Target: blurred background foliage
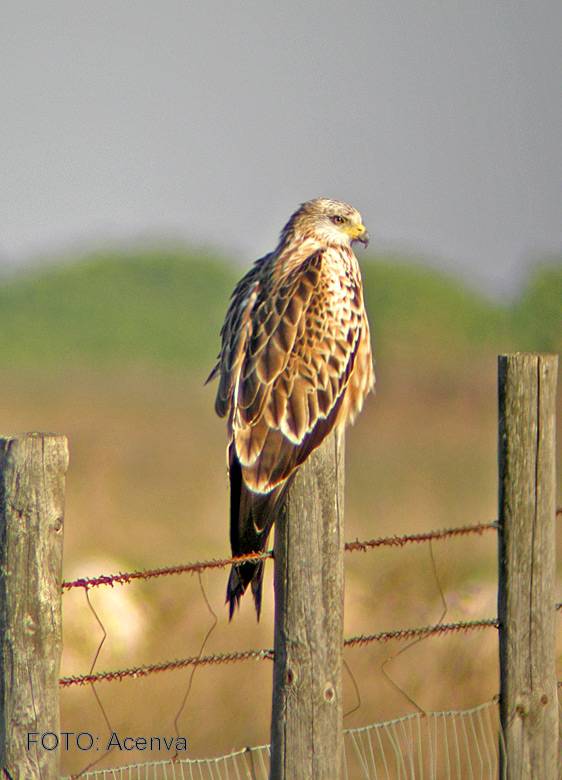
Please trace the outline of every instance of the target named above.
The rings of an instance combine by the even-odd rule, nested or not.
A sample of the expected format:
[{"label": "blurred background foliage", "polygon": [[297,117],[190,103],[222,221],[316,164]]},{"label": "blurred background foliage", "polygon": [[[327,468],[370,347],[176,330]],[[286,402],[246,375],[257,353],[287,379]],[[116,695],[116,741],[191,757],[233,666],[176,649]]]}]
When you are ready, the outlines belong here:
[{"label": "blurred background foliage", "polygon": [[[19,366],[81,364],[141,363],[205,371],[218,346],[218,333],[229,295],[238,275],[232,264],[212,255],[182,251],[101,254],[17,275],[0,285],[0,359]],[[561,310],[562,294],[562,263],[553,260],[535,269],[519,297],[507,304],[490,299],[441,272],[396,256],[372,256],[362,262],[367,304],[371,318],[376,348],[383,354],[396,347],[412,355],[431,346],[441,351],[496,349],[558,350],[562,342]]]}]

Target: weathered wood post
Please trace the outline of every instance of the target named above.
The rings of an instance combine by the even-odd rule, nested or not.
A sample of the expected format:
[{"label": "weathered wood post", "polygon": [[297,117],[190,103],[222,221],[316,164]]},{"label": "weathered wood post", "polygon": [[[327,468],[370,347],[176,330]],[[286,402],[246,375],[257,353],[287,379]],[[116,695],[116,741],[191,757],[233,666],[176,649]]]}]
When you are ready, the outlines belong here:
[{"label": "weathered wood post", "polygon": [[6,777],[25,780],[58,778],[60,750],[45,749],[41,744],[41,735],[49,733],[44,744],[51,748],[60,731],[59,716],[58,680],[62,645],[61,624],[61,589],[64,493],[68,454],[66,437],[57,435],[33,433],[14,437],[0,437],[0,766]]},{"label": "weathered wood post", "polygon": [[341,673],[343,646],[343,559],[344,441],[334,433],[314,452],[301,468],[287,493],[283,508],[276,522],[275,541],[275,618],[273,694],[271,734],[271,780],[340,780],[343,763],[343,729]]},{"label": "weathered wood post", "polygon": [[555,663],[555,511],[556,489],[555,466],[555,412],[558,356],[517,353],[499,356],[499,588],[498,609],[500,628],[500,709],[506,755],[500,777],[521,780],[555,780],[558,776],[558,711]]}]

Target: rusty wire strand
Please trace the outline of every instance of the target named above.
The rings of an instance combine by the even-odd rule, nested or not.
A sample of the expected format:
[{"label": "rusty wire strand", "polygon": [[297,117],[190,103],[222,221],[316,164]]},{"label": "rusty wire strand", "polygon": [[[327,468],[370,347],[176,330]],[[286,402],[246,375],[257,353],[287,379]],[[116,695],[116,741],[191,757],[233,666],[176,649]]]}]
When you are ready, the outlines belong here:
[{"label": "rusty wire strand", "polygon": [[445,529],[441,529],[418,533],[383,537],[365,541],[356,540],[345,544],[345,550],[348,552],[363,551],[362,552],[382,546],[402,547],[410,543],[421,543],[473,534],[481,535],[485,532],[491,530],[497,530],[497,521],[482,523]]},{"label": "rusty wire strand", "polygon": [[222,664],[251,660],[273,659],[273,651],[265,649],[251,649],[251,650],[222,653],[206,656],[195,656],[182,659],[177,659],[155,664],[144,665],[137,667],[94,674],[65,677],[59,680],[60,687],[67,687],[105,681],[120,681],[127,678],[138,678],[147,676],[154,673],[177,670],[192,666],[200,666]]},{"label": "rusty wire strand", "polygon": [[469,621],[461,621],[447,624],[441,623],[431,626],[401,629],[392,631],[387,631],[369,635],[363,635],[347,638],[344,643],[345,647],[354,647],[361,646],[374,642],[385,642],[393,640],[405,640],[435,636],[451,633],[467,632],[471,630],[481,629],[491,627],[498,628],[499,622],[497,618],[488,618],[485,619]]},{"label": "rusty wire strand", "polygon": [[[190,666],[199,666],[223,664],[251,660],[274,660],[274,654],[272,649],[251,649],[249,650],[203,656],[196,656],[126,669],[77,676],[65,677],[59,680],[60,687],[66,687],[89,684],[98,682],[122,680],[128,678],[139,678],[158,672],[178,670]],[[385,642],[393,640],[404,640],[416,637],[434,636],[449,633],[467,632],[472,630],[498,626],[498,621],[495,617],[487,619],[435,625],[423,627],[386,631],[368,635],[353,636],[344,641],[344,647],[356,647],[375,642]]]},{"label": "rusty wire strand", "polygon": [[251,553],[240,556],[196,562],[146,570],[139,570],[128,572],[120,572],[116,574],[102,575],[93,578],[85,577],[70,581],[62,581],[62,592],[75,588],[83,588],[87,590],[97,587],[107,585],[112,587],[116,584],[124,585],[136,580],[147,580],[164,576],[188,573],[197,573],[207,569],[224,568],[231,564],[236,565],[248,561],[257,561],[273,557],[272,550],[259,553]]},{"label": "rusty wire strand", "polygon": [[[118,573],[89,578],[85,577],[70,581],[63,581],[62,586],[63,593],[74,588],[82,588],[87,590],[97,587],[107,585],[112,587],[117,584],[124,585],[136,580],[147,580],[159,577],[187,573],[196,573],[208,569],[224,568],[230,565],[239,565],[247,561],[256,561],[273,558],[273,550],[257,553],[250,553],[245,555],[176,565],[167,567]],[[496,521],[478,524],[398,536],[382,537],[363,541],[357,540],[345,543],[345,551],[349,552],[366,551],[383,546],[402,547],[411,543],[421,543],[433,540],[439,540],[472,534],[482,535],[485,531],[498,529]]]}]

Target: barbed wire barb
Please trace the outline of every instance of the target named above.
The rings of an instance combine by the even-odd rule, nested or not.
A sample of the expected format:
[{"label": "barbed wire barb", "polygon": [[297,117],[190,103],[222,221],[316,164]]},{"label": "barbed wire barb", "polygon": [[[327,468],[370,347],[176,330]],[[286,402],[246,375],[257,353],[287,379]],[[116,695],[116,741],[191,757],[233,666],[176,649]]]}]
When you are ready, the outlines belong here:
[{"label": "barbed wire barb", "polygon": [[[228,653],[221,653],[205,656],[196,656],[126,669],[60,678],[59,682],[60,688],[106,681],[120,681],[127,678],[137,678],[160,672],[177,670],[190,666],[202,666],[232,663],[250,660],[274,660],[273,649],[252,649],[244,651],[236,651]],[[490,627],[498,627],[498,618],[488,618],[482,620],[466,621],[422,627],[401,629],[350,637],[344,641],[344,647],[357,647],[373,642],[387,642],[393,640],[403,640],[423,636],[441,635],[448,633],[463,632]]]},{"label": "barbed wire barb", "polygon": [[345,640],[344,647],[354,647],[361,646],[374,642],[387,642],[393,640],[406,640],[431,636],[437,636],[450,633],[459,633],[492,627],[499,628],[499,622],[497,618],[486,618],[486,619],[467,621],[460,621],[453,623],[441,623],[424,627],[416,627],[380,632],[373,634],[355,636]]},{"label": "barbed wire barb", "polygon": [[90,589],[101,586],[111,586],[128,584],[136,580],[147,580],[165,576],[201,572],[207,569],[224,568],[230,565],[240,565],[247,561],[257,561],[273,557],[273,550],[259,553],[251,553],[240,556],[202,561],[144,570],[136,570],[129,572],[119,572],[115,574],[107,574],[94,577],[84,577],[71,581],[62,581],[62,592],[75,588]]},{"label": "barbed wire barb", "polygon": [[[236,566],[248,561],[256,561],[273,558],[273,550],[250,554],[239,556],[214,559],[145,570],[138,570],[113,574],[103,574],[96,577],[84,577],[69,581],[63,581],[62,586],[63,593],[75,588],[91,589],[96,587],[128,584],[137,580],[148,580],[165,576],[202,572],[208,569],[221,569],[232,565]],[[473,534],[481,535],[487,531],[497,529],[497,521],[489,522],[417,533],[382,537],[362,541],[358,539],[345,544],[345,552],[365,552],[382,546],[399,547],[414,543],[415,544]]]},{"label": "barbed wire barb", "polygon": [[160,663],[144,665],[126,669],[83,675],[64,677],[59,680],[59,686],[63,688],[78,685],[84,685],[96,682],[119,681],[128,678],[135,679],[159,672],[179,670],[191,666],[200,666],[222,664],[251,660],[273,660],[273,651],[269,649],[252,649],[250,650],[215,654],[207,656],[195,656],[182,659],[176,659]]}]

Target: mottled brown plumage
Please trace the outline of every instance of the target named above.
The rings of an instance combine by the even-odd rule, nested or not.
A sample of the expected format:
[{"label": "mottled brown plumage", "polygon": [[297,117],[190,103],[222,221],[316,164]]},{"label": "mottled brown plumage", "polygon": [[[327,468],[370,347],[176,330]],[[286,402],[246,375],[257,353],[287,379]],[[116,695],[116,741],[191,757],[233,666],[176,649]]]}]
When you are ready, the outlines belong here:
[{"label": "mottled brown plumage", "polygon": [[[333,429],[354,421],[374,383],[368,321],[364,307],[360,269],[351,247],[353,240],[367,243],[368,235],[358,212],[348,204],[323,198],[305,202],[293,215],[285,227],[275,251],[258,260],[234,290],[221,333],[222,344],[217,364],[208,378],[220,377],[215,406],[218,415],[228,417],[228,463],[231,486],[231,545],[233,555],[264,550],[280,499],[296,469]],[[231,615],[251,581],[258,617],[260,613],[263,566],[263,561],[232,568],[227,591]]]}]

